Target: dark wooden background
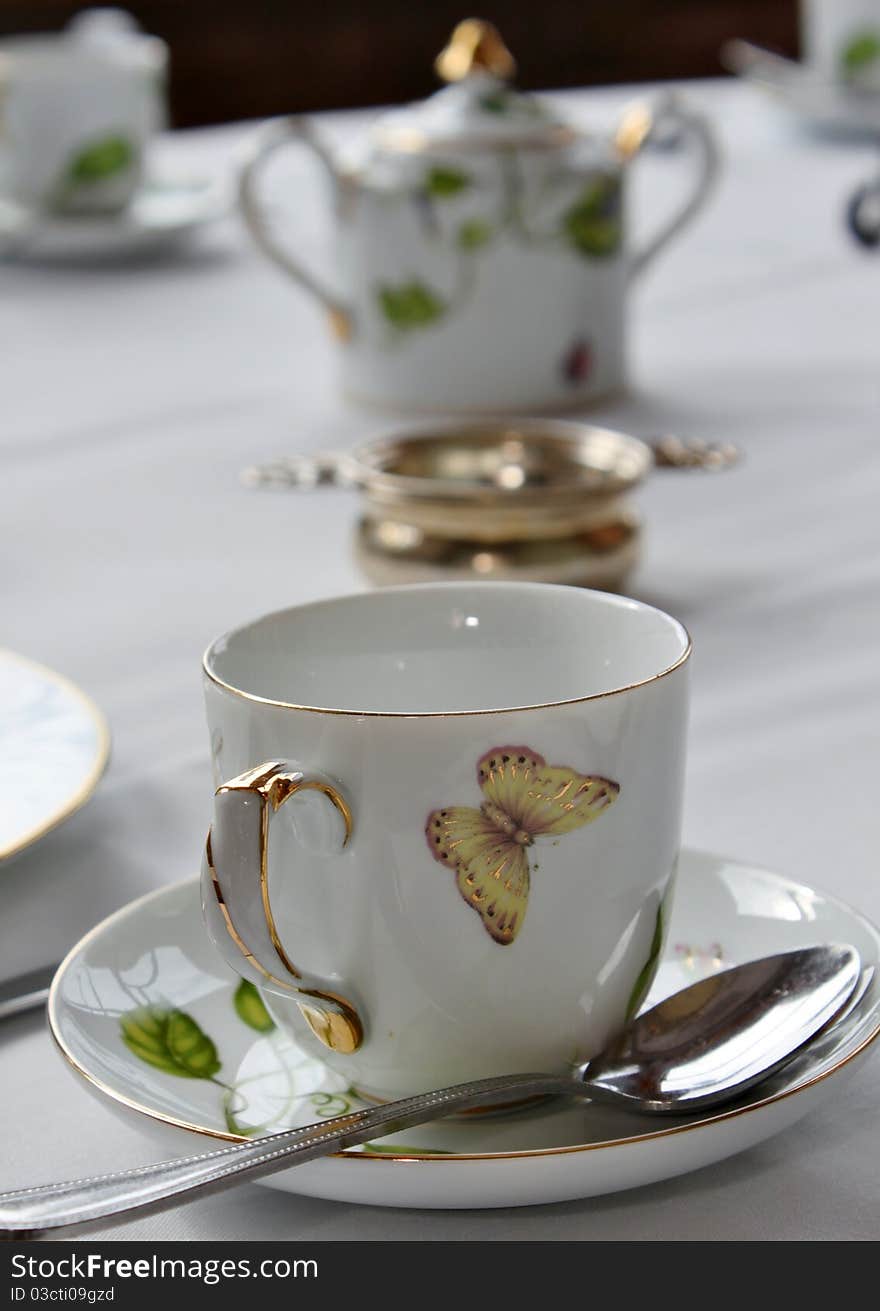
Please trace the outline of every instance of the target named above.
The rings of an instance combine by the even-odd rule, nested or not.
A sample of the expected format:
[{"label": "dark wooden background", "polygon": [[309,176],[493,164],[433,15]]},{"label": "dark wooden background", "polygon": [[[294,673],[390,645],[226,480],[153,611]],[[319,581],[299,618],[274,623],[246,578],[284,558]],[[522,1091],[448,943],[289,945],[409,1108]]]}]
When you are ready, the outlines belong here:
[{"label": "dark wooden background", "polygon": [[[797,54],[797,0],[566,0],[482,0],[471,12],[462,0],[230,0],[130,0],[125,5],[147,30],[163,37],[172,48],[172,119],[180,127],[295,111],[400,102],[424,96],[436,86],[430,65],[456,22],[472,12],[496,22],[519,63],[519,85],[530,89],[720,74],[718,50],[725,39],[739,35],[790,54]],[[57,28],[84,5],[63,0],[0,0],[0,35]]]}]

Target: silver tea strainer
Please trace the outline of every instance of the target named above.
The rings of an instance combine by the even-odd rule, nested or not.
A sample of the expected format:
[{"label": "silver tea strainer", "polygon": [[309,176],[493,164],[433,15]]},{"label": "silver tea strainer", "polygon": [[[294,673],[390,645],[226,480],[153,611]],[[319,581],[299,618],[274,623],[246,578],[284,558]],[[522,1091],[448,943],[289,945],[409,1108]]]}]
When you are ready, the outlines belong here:
[{"label": "silver tea strainer", "polygon": [[311,488],[330,485],[359,490],[363,509],[356,529],[355,552],[362,570],[374,584],[478,578],[559,582],[609,589],[620,588],[638,559],[642,535],[641,521],[628,497],[654,468],[714,470],[729,467],[738,457],[734,447],[664,438],[650,442],[609,429],[570,421],[507,418],[495,421],[441,423],[394,432],[344,452],[288,457],[243,471],[243,480],[251,487]]}]

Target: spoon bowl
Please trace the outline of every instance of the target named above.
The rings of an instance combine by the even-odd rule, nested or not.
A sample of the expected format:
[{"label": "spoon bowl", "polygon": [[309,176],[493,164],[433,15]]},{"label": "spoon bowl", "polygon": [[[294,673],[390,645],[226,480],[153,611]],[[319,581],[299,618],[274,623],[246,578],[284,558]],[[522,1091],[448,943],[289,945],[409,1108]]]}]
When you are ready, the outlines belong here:
[{"label": "spoon bowl", "polygon": [[209,1193],[473,1107],[544,1096],[563,1096],[606,1102],[647,1115],[696,1112],[729,1101],[781,1067],[842,1013],[861,979],[861,958],[852,946],[833,944],[786,952],[725,970],[687,987],[640,1015],[602,1052],[569,1075],[530,1073],[498,1076],[425,1093],[212,1151],[127,1171],[0,1194],[0,1239],[29,1239],[98,1227],[110,1218],[123,1221],[159,1211]]},{"label": "spoon bowl", "polygon": [[862,970],[858,954],[849,946],[834,945],[799,950],[763,958],[710,976],[674,994],[636,1018],[603,1052],[582,1067],[581,1076],[590,1099],[611,1102],[640,1113],[681,1114],[716,1106],[740,1094],[781,1067],[837,1015],[853,993]]}]

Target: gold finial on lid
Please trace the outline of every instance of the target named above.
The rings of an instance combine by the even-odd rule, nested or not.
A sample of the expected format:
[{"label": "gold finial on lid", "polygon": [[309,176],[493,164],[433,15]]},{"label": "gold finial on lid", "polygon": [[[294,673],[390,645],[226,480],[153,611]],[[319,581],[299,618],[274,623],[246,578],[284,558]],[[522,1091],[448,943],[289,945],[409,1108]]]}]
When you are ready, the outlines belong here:
[{"label": "gold finial on lid", "polygon": [[460,22],[455,28],[447,45],[435,61],[435,70],[441,79],[447,82],[461,81],[477,71],[484,71],[506,81],[516,73],[516,64],[496,27],[487,21],[472,18]]}]

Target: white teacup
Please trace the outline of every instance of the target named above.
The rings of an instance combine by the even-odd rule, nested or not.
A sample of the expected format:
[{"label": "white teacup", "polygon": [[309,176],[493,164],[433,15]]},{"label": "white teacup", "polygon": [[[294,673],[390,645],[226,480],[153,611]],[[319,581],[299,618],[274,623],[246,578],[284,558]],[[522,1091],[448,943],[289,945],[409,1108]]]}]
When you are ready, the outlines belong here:
[{"label": "white teacup", "polygon": [[880,0],[800,0],[801,42],[805,61],[826,79],[880,92]]},{"label": "white teacup", "polygon": [[452,583],[398,588],[302,606],[262,618],[215,641],[204,657],[205,689],[217,788],[203,871],[203,904],[210,935],[233,969],[262,988],[273,1014],[367,1096],[390,1097],[467,1079],[532,1069],[559,1073],[601,1049],[647,992],[661,946],[664,910],[678,855],[685,747],[689,637],[679,622],[660,611],[627,598],[566,587],[512,583]]},{"label": "white teacup", "polygon": [[97,214],[118,212],[128,204],[141,184],[146,147],[164,121],[167,48],[159,39],[141,34],[121,10],[88,12],[59,34],[13,37],[0,43],[0,190],[31,208],[65,213]]}]

